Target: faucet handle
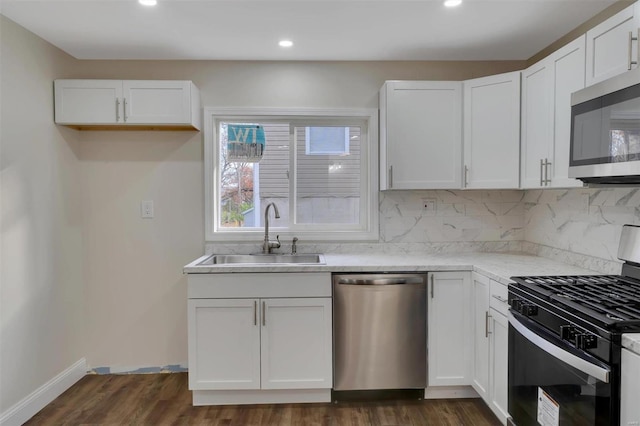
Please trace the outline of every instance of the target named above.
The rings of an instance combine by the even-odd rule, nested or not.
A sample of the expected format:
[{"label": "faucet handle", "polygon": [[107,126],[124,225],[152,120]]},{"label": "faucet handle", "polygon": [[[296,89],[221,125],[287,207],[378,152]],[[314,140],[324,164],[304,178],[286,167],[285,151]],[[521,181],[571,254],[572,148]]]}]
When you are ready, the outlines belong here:
[{"label": "faucet handle", "polygon": [[298,238],[296,237],[294,237],[292,241],[291,253],[292,255],[297,253],[297,247],[296,242],[297,244]]},{"label": "faucet handle", "polygon": [[281,246],[280,240],[279,239],[279,235],[276,235],[276,241],[278,242],[274,243],[274,248],[280,248]]}]

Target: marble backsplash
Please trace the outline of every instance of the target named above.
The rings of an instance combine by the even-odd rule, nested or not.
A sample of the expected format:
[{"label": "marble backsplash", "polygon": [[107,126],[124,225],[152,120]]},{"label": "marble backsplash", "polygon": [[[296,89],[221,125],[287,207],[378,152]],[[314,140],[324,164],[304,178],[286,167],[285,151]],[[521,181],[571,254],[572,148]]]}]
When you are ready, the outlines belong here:
[{"label": "marble backsplash", "polygon": [[[616,255],[622,224],[640,224],[640,188],[575,188],[571,189],[519,190],[480,190],[458,191],[443,190],[425,191],[389,191],[380,193],[380,237],[378,242],[358,243],[313,243],[299,242],[299,252],[350,253],[388,253],[392,254],[415,253],[494,252],[525,252],[605,273],[620,273],[620,264]],[[206,252],[250,253],[260,251],[260,241],[247,244],[207,243]],[[436,210],[424,211],[424,200],[436,200]],[[281,251],[286,252],[291,248],[284,242]]]},{"label": "marble backsplash", "polygon": [[[564,252],[600,259],[618,264],[617,252],[622,225],[627,224],[640,225],[640,188],[583,188],[579,189],[547,190],[527,190],[523,201],[525,228],[524,241],[545,247],[555,249],[557,253]],[[529,251],[525,245],[524,250]]]},{"label": "marble backsplash", "polygon": [[[380,193],[379,204],[380,237],[378,242],[362,243],[307,243],[300,240],[298,252],[349,253],[391,253],[396,254],[415,253],[496,252],[520,252],[524,233],[524,209],[523,204],[524,192],[516,190],[496,191],[463,191],[436,190],[432,191],[389,191]],[[219,252],[239,253],[256,252],[260,250],[260,241],[247,244],[231,244],[211,243],[207,244],[207,253]],[[435,200],[435,210],[424,210],[424,200]],[[288,246],[284,241],[281,251],[289,251]]]}]

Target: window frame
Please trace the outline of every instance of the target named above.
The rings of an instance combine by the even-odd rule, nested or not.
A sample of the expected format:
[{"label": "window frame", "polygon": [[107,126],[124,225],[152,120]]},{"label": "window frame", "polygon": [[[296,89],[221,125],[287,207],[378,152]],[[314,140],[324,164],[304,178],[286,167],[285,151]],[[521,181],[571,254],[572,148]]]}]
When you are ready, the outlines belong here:
[{"label": "window frame", "polygon": [[[214,212],[219,211],[219,190],[220,192],[218,129],[217,125],[219,121],[247,120],[266,121],[305,120],[327,122],[351,119],[365,122],[362,131],[367,137],[361,139],[361,161],[360,165],[362,181],[360,197],[363,201],[360,205],[360,224],[357,228],[352,225],[346,226],[342,224],[324,224],[312,226],[302,225],[294,225],[286,228],[270,226],[270,233],[280,235],[282,242],[295,236],[304,241],[379,241],[378,172],[378,152],[379,148],[378,127],[378,109],[350,109],[336,108],[326,109],[304,108],[226,108],[204,107],[204,168],[205,210],[205,242],[251,242],[260,243],[264,235],[264,228],[236,228],[232,229],[219,227]],[[295,187],[290,192],[290,211],[295,211]],[[296,174],[294,157],[290,161],[292,175]],[[328,231],[320,230],[329,227],[333,228]],[[291,183],[290,188],[295,184]]]}]

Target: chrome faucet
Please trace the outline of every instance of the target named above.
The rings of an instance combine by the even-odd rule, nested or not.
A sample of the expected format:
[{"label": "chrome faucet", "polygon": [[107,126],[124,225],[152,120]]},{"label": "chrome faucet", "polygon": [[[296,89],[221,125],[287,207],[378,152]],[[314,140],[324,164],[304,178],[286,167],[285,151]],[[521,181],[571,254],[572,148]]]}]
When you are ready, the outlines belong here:
[{"label": "chrome faucet", "polygon": [[269,208],[273,206],[275,217],[276,219],[280,218],[279,212],[277,207],[275,203],[271,202],[266,206],[264,215],[265,233],[263,245],[263,254],[269,254],[273,248],[280,248],[281,245],[279,240],[279,236],[276,237],[276,241],[270,241],[269,236]]}]

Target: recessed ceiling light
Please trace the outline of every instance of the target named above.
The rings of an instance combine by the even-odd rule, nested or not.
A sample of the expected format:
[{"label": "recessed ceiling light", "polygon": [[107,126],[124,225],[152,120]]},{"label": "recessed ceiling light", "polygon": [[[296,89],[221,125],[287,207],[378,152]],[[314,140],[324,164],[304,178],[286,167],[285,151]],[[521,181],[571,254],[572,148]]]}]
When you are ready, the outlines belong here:
[{"label": "recessed ceiling light", "polygon": [[452,7],[459,6],[462,2],[462,0],[445,0],[443,4],[447,7]]},{"label": "recessed ceiling light", "polygon": [[278,43],[280,47],[288,48],[293,46],[293,42],[290,40],[282,40]]},{"label": "recessed ceiling light", "polygon": [[139,3],[146,6],[154,6],[157,4],[157,0],[138,0]]}]

